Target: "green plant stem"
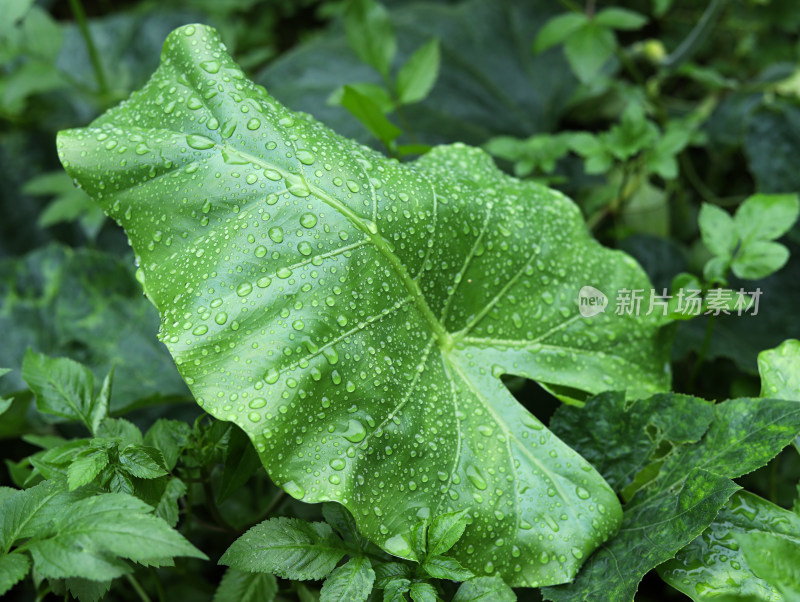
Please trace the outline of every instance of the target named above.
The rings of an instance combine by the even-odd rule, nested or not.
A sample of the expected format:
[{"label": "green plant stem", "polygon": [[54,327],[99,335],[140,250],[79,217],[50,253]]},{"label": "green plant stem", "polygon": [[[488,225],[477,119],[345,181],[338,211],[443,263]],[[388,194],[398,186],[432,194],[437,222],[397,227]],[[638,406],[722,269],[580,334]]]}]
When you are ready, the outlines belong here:
[{"label": "green plant stem", "polygon": [[270,517],[273,511],[278,507],[285,497],[286,492],[282,490],[279,490],[262,513],[257,522],[260,522]]},{"label": "green plant stem", "polygon": [[678,157],[680,166],[689,182],[695,190],[702,198],[704,201],[715,204],[717,203],[716,195],[708,188],[699,176],[694,168],[693,164],[686,154],[686,152],[681,152]]},{"label": "green plant stem", "polygon": [[130,574],[126,574],[125,577],[130,584],[133,588],[142,602],[152,602],[146,591],[142,587],[138,580],[134,576]]},{"label": "green plant stem", "polygon": [[84,38],[93,68],[98,86],[98,90],[104,104],[109,103],[109,92],[107,82],[100,58],[89,28],[87,19],[82,5],[80,0],[69,0],[71,9],[76,20],[82,36]]},{"label": "green plant stem", "polygon": [[664,66],[668,71],[672,71],[676,69],[685,62],[689,60],[705,41],[709,36],[727,1],[725,0],[711,0],[704,12],[701,18],[693,29],[683,41],[664,61]]}]

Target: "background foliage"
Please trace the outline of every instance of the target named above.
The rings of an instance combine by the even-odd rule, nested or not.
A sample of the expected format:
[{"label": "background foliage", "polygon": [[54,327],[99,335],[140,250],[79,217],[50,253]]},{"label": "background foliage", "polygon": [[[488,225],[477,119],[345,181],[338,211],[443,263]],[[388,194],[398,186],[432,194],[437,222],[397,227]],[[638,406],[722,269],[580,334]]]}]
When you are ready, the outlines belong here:
[{"label": "background foliage", "polygon": [[[283,104],[312,114],[340,133],[400,158],[412,158],[435,144],[460,141],[485,147],[510,174],[550,185],[575,198],[592,233],[605,245],[627,251],[639,261],[658,290],[689,283],[705,291],[721,286],[763,291],[759,316],[711,315],[673,323],[673,389],[678,393],[724,402],[710,409],[696,397],[651,398],[628,432],[619,433],[620,415],[639,415],[612,395],[588,401],[598,407],[593,433],[584,433],[573,408],[559,408],[553,396],[528,380],[505,381],[520,402],[595,465],[627,505],[624,527],[640,530],[665,513],[664,491],[681,490],[704,501],[706,522],[651,534],[663,547],[646,546],[628,577],[617,582],[622,600],[643,576],[637,600],[704,599],[705,591],[724,591],[732,582],[754,584],[746,593],[758,599],[789,599],[798,580],[779,560],[798,557],[795,503],[800,466],[795,449],[777,452],[791,440],[792,407],[757,405],[759,396],[798,400],[796,350],[782,341],[800,335],[800,226],[795,224],[800,142],[800,11],[793,0],[622,0],[615,2],[476,0],[371,3],[315,0],[68,2],[9,0],[0,5],[0,366],[11,370],[0,379],[3,486],[25,488],[25,495],[0,487],[2,508],[57,508],[67,500],[84,514],[45,514],[51,530],[3,532],[4,552],[27,546],[4,556],[3,575],[35,573],[8,595],[30,600],[46,592],[95,599],[110,587],[112,599],[316,599],[324,576],[323,596],[346,596],[368,583],[400,599],[501,599],[511,593],[490,578],[454,585],[470,576],[453,564],[398,563],[361,537],[335,508],[296,503],[268,481],[250,444],[237,428],[201,416],[165,348],[157,341],[158,314],[141,293],[127,239],[59,168],[54,141],[57,130],[84,125],[143,85],[158,64],[163,41],[172,28],[199,21],[216,27],[242,69]],[[278,525],[283,536],[335,542],[336,552],[299,572],[251,573],[230,543]],[[751,458],[732,456],[720,465],[704,461],[704,445],[768,416],[784,421],[785,429],[754,445]],[[172,539],[156,558],[143,549],[114,547],[100,535],[123,512],[133,529]],[[85,532],[96,533],[89,548],[95,573],[68,575],[43,562]],[[607,557],[594,554],[575,586],[545,591],[552,600],[581,599],[595,574],[607,574]],[[431,537],[434,525],[423,525],[421,557],[448,557]],[[611,462],[602,453],[615,436],[626,455]],[[676,476],[663,467],[694,461],[696,472]],[[754,232],[754,215],[778,225]],[[538,590],[518,590],[520,599],[541,599]],[[232,568],[211,568],[221,556]],[[52,381],[73,387],[61,395]],[[775,557],[750,551],[775,548]]]}]

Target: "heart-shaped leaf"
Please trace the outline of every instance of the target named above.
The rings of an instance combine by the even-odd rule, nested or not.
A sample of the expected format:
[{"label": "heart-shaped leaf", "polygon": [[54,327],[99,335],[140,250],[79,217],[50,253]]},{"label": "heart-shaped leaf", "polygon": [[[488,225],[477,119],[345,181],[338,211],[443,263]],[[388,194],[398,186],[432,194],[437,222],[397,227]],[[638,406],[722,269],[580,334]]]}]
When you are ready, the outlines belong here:
[{"label": "heart-shaped leaf", "polygon": [[84,129],[60,133],[58,151],[67,170],[127,232],[140,264],[140,280],[162,317],[161,335],[201,406],[216,417],[235,422],[250,435],[271,477],[293,496],[309,502],[336,501],[350,509],[361,531],[393,554],[414,558],[408,532],[422,518],[467,509],[473,522],[449,553],[476,574],[500,573],[511,584],[540,585],[570,580],[586,556],[618,528],[621,512],[615,495],[593,468],[516,402],[499,378],[504,373],[530,377],[570,398],[581,392],[626,389],[635,397],[668,387],[666,353],[655,316],[616,315],[610,311],[584,319],[579,312],[578,293],[587,284],[611,290],[651,288],[642,270],[627,255],[604,249],[590,238],[577,207],[560,193],[502,175],[484,152],[460,145],[438,148],[414,163],[401,164],[337,135],[309,117],[289,111],[244,77],[211,29],[192,24],[169,35],[160,67],[146,87]]}]

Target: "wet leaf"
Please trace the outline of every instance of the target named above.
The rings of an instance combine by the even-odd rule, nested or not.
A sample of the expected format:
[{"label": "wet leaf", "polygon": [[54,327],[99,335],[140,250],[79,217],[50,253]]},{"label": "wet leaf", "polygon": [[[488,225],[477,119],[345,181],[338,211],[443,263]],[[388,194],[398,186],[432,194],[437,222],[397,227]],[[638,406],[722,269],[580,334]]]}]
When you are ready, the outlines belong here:
[{"label": "wet leaf", "polygon": [[[779,590],[755,574],[745,558],[745,551],[736,540],[736,534],[760,533],[770,536],[781,536],[792,540],[796,545],[800,545],[800,517],[748,492],[737,492],[729,501],[702,535],[678,552],[677,556],[658,568],[659,575],[668,583],[697,602],[703,602],[717,599],[721,596],[751,596],[758,600],[777,601],[782,600]],[[751,547],[749,553],[762,554],[765,550]]]},{"label": "wet leaf", "polygon": [[199,403],[214,416],[237,423],[251,437],[271,477],[293,496],[308,502],[336,501],[348,507],[362,532],[394,555],[414,558],[408,533],[420,518],[469,508],[473,521],[450,553],[475,574],[499,573],[516,585],[569,581],[583,559],[618,527],[619,507],[614,494],[588,463],[560,441],[514,400],[499,378],[505,373],[532,378],[551,388],[592,393],[621,388],[638,397],[667,388],[666,358],[656,317],[607,314],[582,319],[576,303],[579,289],[591,282],[610,290],[651,287],[641,269],[627,255],[602,248],[589,237],[576,205],[557,192],[502,175],[484,152],[460,145],[437,148],[413,164],[400,164],[338,136],[311,118],[290,112],[243,76],[209,28],[188,25],[168,37],[160,68],[145,88],[83,130],[61,133],[59,151],[67,170],[113,218],[124,225],[138,258],[144,290],[162,314],[162,336]]}]

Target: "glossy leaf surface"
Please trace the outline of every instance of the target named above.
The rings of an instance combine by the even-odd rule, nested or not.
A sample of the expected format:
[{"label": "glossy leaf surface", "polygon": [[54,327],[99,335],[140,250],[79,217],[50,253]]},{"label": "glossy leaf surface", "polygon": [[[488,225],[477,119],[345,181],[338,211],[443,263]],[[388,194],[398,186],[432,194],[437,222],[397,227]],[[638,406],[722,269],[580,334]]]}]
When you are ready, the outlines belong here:
[{"label": "glossy leaf surface", "polygon": [[215,417],[235,422],[249,434],[272,478],[295,497],[310,502],[334,500],[351,509],[360,530],[393,554],[414,558],[407,534],[420,517],[467,509],[474,521],[450,553],[476,574],[499,573],[514,585],[558,583],[571,579],[585,556],[617,529],[620,514],[617,498],[593,468],[516,402],[498,377],[506,373],[532,378],[550,387],[589,392],[626,388],[635,397],[667,388],[669,379],[656,317],[604,314],[582,319],[577,307],[578,290],[590,283],[612,292],[622,288],[650,288],[645,274],[627,255],[601,248],[588,234],[576,205],[555,191],[502,175],[482,151],[463,146],[439,147],[413,164],[400,164],[337,135],[310,118],[284,109],[261,88],[246,80],[210,28],[188,25],[169,36],[159,69],[146,87],[84,129],[61,133],[58,148],[66,169],[109,214],[126,228],[140,265],[140,280],[162,317],[162,336],[199,403]]}]

